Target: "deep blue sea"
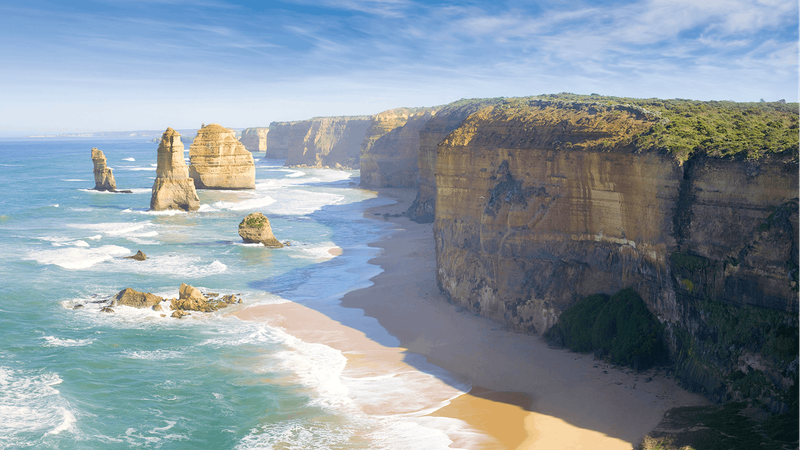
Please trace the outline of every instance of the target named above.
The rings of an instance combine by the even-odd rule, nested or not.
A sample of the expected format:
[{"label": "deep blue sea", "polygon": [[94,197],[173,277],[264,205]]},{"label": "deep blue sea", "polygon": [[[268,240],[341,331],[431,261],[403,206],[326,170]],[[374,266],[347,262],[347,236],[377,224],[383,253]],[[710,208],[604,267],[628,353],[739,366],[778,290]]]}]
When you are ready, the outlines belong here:
[{"label": "deep blue sea", "polygon": [[[44,139],[0,140],[0,384],[0,448],[105,449],[150,448],[181,449],[446,448],[450,440],[442,429],[456,425],[420,419],[421,413],[381,416],[362,413],[352,399],[385,395],[386,390],[397,389],[397,379],[358,381],[341,374],[347,359],[337,350],[320,344],[306,343],[277,328],[237,319],[224,311],[177,320],[148,309],[116,307],[113,314],[100,312],[98,302],[127,287],[175,298],[181,283],[223,294],[240,294],[245,306],[293,301],[312,307],[348,325],[361,329],[388,346],[398,342],[359,310],[340,308],[338,299],[349,290],[364,287],[381,268],[367,263],[379,250],[365,245],[391,232],[387,223],[362,217],[365,208],[381,204],[373,193],[356,188],[358,171],[283,168],[282,161],[256,158],[257,189],[245,191],[198,191],[202,207],[198,212],[148,212],[158,144],[142,139]],[[243,244],[237,232],[242,217],[256,210],[268,216],[277,239],[293,244],[281,250]],[[104,151],[120,189],[132,189],[132,194],[93,192],[91,147]],[[121,258],[142,250],[150,259],[141,262]],[[403,386],[404,396],[414,396],[414,386]],[[334,258],[328,249],[342,248],[342,255]]]}]

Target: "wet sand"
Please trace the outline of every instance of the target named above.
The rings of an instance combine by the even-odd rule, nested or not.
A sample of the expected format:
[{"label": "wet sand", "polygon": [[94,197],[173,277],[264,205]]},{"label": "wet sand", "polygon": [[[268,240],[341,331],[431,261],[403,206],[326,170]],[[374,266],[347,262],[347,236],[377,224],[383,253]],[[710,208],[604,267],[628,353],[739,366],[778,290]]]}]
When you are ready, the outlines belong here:
[{"label": "wet sand", "polygon": [[[453,448],[508,449],[629,449],[637,445],[645,434],[657,426],[666,410],[677,406],[707,404],[705,400],[678,387],[673,380],[654,370],[641,373],[613,367],[592,357],[550,348],[539,337],[512,332],[499,323],[465,312],[448,302],[435,283],[435,257],[432,224],[418,224],[398,215],[408,208],[417,192],[411,190],[383,189],[379,194],[397,200],[396,204],[371,209],[364,215],[394,223],[395,232],[370,246],[382,248],[382,253],[369,262],[381,266],[384,272],[371,279],[373,286],[349,292],[342,299],[342,307],[361,309],[401,342],[396,348],[382,345],[363,332],[343,325],[321,313],[294,303],[257,306],[240,310],[236,315],[243,319],[266,321],[307,342],[322,343],[341,350],[348,357],[347,376],[365,376],[388,372],[413,374],[412,368],[428,370],[407,352],[420,355],[473,387],[469,394],[459,395],[458,385],[450,380],[424,380],[424,389],[429,405],[447,405],[429,413],[431,417],[448,417],[462,420],[478,433],[452,433]],[[420,405],[407,405],[395,398],[363,405],[364,412],[405,413]]]}]

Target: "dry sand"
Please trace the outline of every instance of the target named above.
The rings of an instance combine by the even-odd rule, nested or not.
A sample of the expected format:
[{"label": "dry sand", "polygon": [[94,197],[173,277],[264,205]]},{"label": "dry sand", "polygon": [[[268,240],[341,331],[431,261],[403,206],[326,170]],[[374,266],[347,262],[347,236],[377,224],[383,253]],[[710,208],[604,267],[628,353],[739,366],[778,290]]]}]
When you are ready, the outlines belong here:
[{"label": "dry sand", "polygon": [[[417,224],[403,217],[392,217],[407,209],[417,192],[411,190],[383,189],[379,194],[397,200],[397,204],[370,209],[365,215],[394,223],[396,231],[383,240],[369,245],[383,249],[381,255],[369,262],[380,266],[385,271],[372,279],[374,286],[350,292],[342,298],[342,307],[361,309],[401,342],[400,347],[387,347],[369,338],[364,332],[342,325],[319,312],[294,303],[245,308],[236,314],[242,319],[266,321],[307,342],[320,343],[339,349],[348,357],[347,376],[366,376],[382,373],[420,374],[429,369],[409,352],[420,355],[473,387],[469,394],[461,395],[452,380],[423,379],[432,405],[447,404],[429,415],[460,419],[482,434],[452,433],[453,448],[510,449],[631,449],[660,422],[666,410],[678,406],[708,404],[705,399],[679,388],[673,380],[653,370],[641,373],[613,367],[590,356],[549,348],[540,337],[511,332],[501,324],[466,312],[449,303],[436,285],[434,244],[431,224]],[[361,405],[365,412],[404,413],[414,409],[415,405],[405,405],[400,398],[387,398],[382,401]]]}]

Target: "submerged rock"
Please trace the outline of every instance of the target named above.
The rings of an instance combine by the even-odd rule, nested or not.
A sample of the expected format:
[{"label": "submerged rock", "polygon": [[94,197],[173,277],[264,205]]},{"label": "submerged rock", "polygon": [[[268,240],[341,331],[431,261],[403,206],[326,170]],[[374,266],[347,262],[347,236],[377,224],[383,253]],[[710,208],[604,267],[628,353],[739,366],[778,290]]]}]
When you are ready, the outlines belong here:
[{"label": "submerged rock", "polygon": [[124,259],[131,259],[139,261],[143,261],[147,259],[147,256],[140,250],[138,250],[136,254],[132,256],[124,257]]},{"label": "submerged rock", "polygon": [[96,148],[92,148],[91,155],[92,161],[94,165],[93,172],[95,180],[95,190],[106,191],[116,191],[116,183],[113,174],[113,170],[107,166],[107,161],[104,153]]},{"label": "submerged rock", "polygon": [[189,316],[190,314],[182,310],[175,310],[171,315],[171,317],[179,319],[183,317],[184,316]]},{"label": "submerged rock", "polygon": [[180,134],[171,128],[167,128],[163,135],[158,149],[157,174],[152,190],[150,209],[154,211],[167,210],[175,210],[194,211],[199,209],[199,198],[196,192],[193,180],[189,176],[188,169],[184,160],[184,146],[180,138]]},{"label": "submerged rock", "polygon": [[239,225],[239,234],[245,243],[260,243],[267,247],[274,248],[282,248],[284,245],[276,239],[272,232],[268,218],[259,212],[252,213],[245,217]]},{"label": "submerged rock", "polygon": [[118,293],[114,298],[113,305],[116,306],[123,305],[138,308],[150,308],[160,303],[163,299],[163,298],[150,293],[145,293],[137,291],[131,288],[126,288]]},{"label": "submerged rock", "polygon": [[199,189],[255,189],[255,169],[253,156],[235,136],[235,132],[218,124],[209,124],[201,128],[190,146],[190,158],[189,175],[194,181],[195,187]]}]

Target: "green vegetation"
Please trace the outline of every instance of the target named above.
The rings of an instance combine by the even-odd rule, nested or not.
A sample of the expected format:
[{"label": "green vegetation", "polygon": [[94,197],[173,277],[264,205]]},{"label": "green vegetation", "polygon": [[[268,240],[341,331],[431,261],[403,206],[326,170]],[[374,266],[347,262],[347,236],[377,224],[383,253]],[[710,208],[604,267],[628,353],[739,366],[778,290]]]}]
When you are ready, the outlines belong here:
[{"label": "green vegetation", "polygon": [[718,450],[748,450],[753,449],[780,450],[797,448],[798,436],[797,409],[792,413],[780,414],[761,421],[745,416],[746,403],[732,402],[719,407],[687,407],[675,408],[667,412],[664,422],[660,426],[669,429],[669,433],[656,431],[645,437],[640,448],[644,450],[685,450],[689,449]]},{"label": "green vegetation", "polygon": [[663,339],[663,327],[647,309],[639,295],[630,287],[620,291],[610,298],[604,295],[594,295],[586,297],[565,311],[561,316],[558,323],[544,335],[551,342],[560,342],[571,350],[585,353],[593,351],[608,358],[613,363],[632,367],[639,371],[667,361],[667,354]]},{"label": "green vegetation", "polygon": [[559,333],[563,344],[567,348],[573,351],[584,353],[592,352],[595,348],[592,343],[592,328],[600,312],[610,298],[606,295],[602,294],[597,294],[586,297],[562,313],[559,318],[559,322],[550,329],[544,336],[550,338],[556,333]]},{"label": "green vegetation", "polygon": [[243,226],[261,228],[266,224],[267,220],[266,216],[260,215],[253,215],[251,214],[246,217],[240,225],[240,227]]},{"label": "green vegetation", "polygon": [[768,154],[791,155],[793,160],[798,161],[799,129],[798,103],[773,102],[741,103],[729,101],[698,101],[682,99],[641,99],[618,97],[563,93],[532,97],[567,103],[597,103],[607,106],[621,106],[651,120],[654,125],[633,139],[637,148],[666,150],[682,162],[697,154],[705,154],[715,157],[742,157],[756,161]]}]

